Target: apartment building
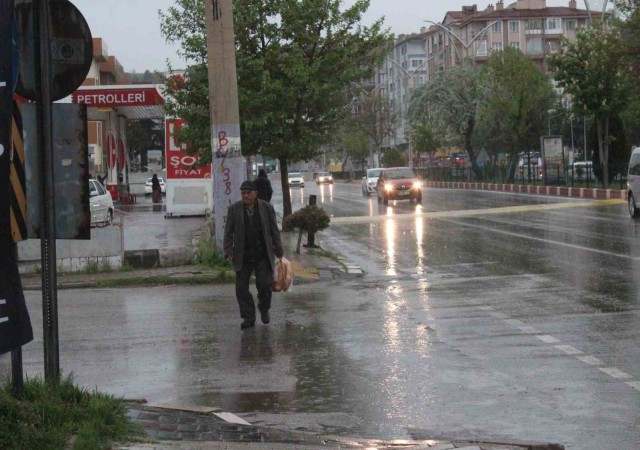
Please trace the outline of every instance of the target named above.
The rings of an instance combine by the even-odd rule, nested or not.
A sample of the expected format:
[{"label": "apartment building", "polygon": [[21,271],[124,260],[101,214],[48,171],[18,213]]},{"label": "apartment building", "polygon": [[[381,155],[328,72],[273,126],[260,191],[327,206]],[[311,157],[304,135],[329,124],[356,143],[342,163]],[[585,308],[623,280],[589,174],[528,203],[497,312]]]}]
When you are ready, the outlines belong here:
[{"label": "apartment building", "polygon": [[526,55],[543,71],[548,71],[548,57],[552,54],[560,51],[562,37],[574,40],[577,29],[588,25],[589,16],[587,10],[578,9],[576,0],[568,0],[567,7],[548,7],[545,0],[519,0],[507,6],[500,0],[494,5],[490,3],[484,11],[478,11],[477,5],[465,6],[459,11],[448,12],[441,23],[431,25],[426,34],[425,45],[426,58],[428,62],[427,75],[429,79],[450,68],[461,65],[465,61],[470,61],[477,65],[481,65],[488,59],[492,52],[500,51],[508,46],[519,49]]}]

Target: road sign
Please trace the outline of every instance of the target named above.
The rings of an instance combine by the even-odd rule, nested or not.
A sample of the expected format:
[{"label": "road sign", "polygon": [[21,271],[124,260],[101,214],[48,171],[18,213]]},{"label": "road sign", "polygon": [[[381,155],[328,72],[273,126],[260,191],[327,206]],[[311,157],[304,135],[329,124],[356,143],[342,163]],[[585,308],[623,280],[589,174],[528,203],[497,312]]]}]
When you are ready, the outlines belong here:
[{"label": "road sign", "polygon": [[107,135],[107,162],[109,169],[113,169],[115,167],[117,158],[116,145],[116,141],[112,131],[109,131]]},{"label": "road sign", "polygon": [[[49,56],[51,79],[51,100],[55,101],[63,98],[71,94],[83,83],[91,66],[93,55],[93,46],[91,32],[85,19],[78,9],[67,0],[50,0],[51,15],[50,20],[51,39]],[[20,58],[19,79],[16,88],[16,92],[23,97],[35,101],[36,97],[36,68],[34,52],[34,27],[33,0],[15,0],[15,7],[19,36],[18,45]]]}]

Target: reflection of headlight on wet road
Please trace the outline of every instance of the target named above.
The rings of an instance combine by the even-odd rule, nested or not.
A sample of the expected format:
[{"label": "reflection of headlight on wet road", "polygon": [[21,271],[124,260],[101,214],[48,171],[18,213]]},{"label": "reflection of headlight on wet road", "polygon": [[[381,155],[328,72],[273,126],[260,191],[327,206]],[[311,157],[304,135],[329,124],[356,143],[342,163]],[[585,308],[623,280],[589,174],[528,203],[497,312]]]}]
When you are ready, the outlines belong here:
[{"label": "reflection of headlight on wet road", "polygon": [[385,191],[389,192],[393,190],[394,188],[392,184],[385,184],[384,188],[385,190]]}]

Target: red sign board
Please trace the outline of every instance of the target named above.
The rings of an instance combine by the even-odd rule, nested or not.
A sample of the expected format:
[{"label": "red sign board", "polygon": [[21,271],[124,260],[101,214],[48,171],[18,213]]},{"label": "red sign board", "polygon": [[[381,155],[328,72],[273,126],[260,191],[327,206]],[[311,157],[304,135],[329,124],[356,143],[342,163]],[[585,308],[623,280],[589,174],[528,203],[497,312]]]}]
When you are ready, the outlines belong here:
[{"label": "red sign board", "polygon": [[110,130],[107,135],[107,162],[109,169],[113,169],[115,167],[117,158],[115,137]]},{"label": "red sign board", "polygon": [[181,128],[185,121],[181,119],[167,119],[165,122],[165,138],[167,179],[198,179],[211,178],[211,163],[204,166],[198,166],[198,154],[190,155],[183,151],[183,147],[176,141],[173,135],[175,131]]},{"label": "red sign board", "polygon": [[125,166],[125,147],[122,138],[118,139],[118,164],[119,172],[123,170]]},{"label": "red sign board", "polygon": [[165,102],[163,98],[155,87],[152,88],[140,88],[120,89],[116,88],[100,89],[96,88],[92,89],[82,89],[75,91],[72,95],[72,103],[85,104],[90,107],[147,106],[161,105]]}]

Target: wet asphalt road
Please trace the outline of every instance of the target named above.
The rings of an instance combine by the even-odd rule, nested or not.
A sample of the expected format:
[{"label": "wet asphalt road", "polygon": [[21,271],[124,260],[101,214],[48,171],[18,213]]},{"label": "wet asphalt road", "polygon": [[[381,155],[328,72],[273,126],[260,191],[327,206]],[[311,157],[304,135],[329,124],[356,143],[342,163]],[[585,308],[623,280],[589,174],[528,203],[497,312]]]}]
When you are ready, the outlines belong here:
[{"label": "wet asphalt road", "polygon": [[[232,286],[111,290],[67,291],[60,292],[61,362],[65,374],[73,370],[78,383],[128,397],[144,397],[151,401],[212,405],[245,415],[250,421],[378,437],[521,439],[561,442],[571,449],[640,449],[640,326],[640,223],[629,220],[624,204],[605,204],[569,199],[482,192],[424,189],[422,208],[400,202],[387,208],[361,195],[359,184],[316,187],[308,182],[306,189],[292,191],[295,210],[307,203],[311,193],[334,219],[330,228],[316,236],[324,248],[346,255],[365,269],[365,278],[295,286],[292,292],[276,295],[271,324],[241,333]],[[39,339],[25,347],[25,369],[30,376],[42,370],[42,345]],[[28,292],[28,301],[38,337],[40,295]],[[276,208],[281,204],[278,183],[274,180]]]}]

